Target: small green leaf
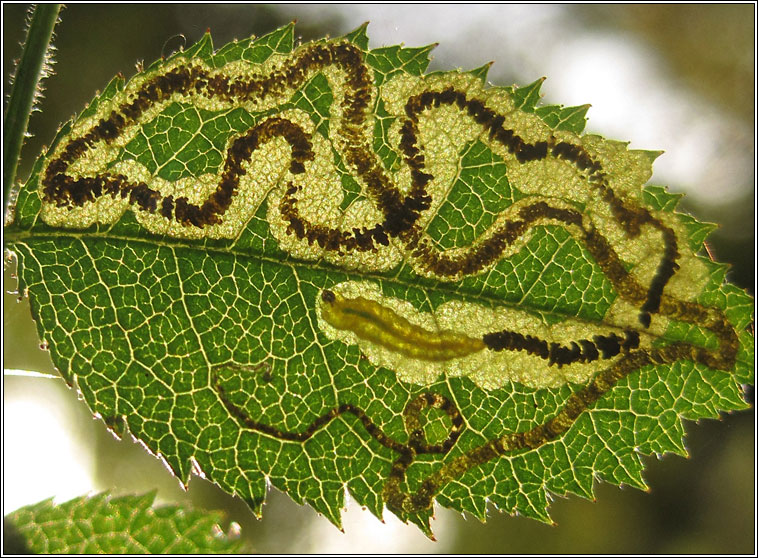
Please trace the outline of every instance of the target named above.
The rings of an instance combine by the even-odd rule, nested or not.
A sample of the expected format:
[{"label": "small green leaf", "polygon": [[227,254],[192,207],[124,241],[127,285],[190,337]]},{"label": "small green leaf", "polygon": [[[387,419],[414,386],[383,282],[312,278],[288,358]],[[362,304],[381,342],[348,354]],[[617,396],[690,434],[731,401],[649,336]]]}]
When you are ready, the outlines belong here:
[{"label": "small green leaf", "polygon": [[[139,496],[112,497],[105,492],[91,497],[80,497],[58,505],[49,500],[18,509],[5,517],[21,537],[28,552],[39,554],[174,554],[233,553],[242,550],[238,532],[230,535],[222,532],[218,524],[224,519],[221,513],[187,509],[176,506],[152,507],[155,497],[155,492]],[[238,529],[234,524],[229,531]]]},{"label": "small green leaf", "polygon": [[592,497],[596,478],[646,489],[640,455],[670,452],[685,455],[683,419],[695,420],[745,408],[743,384],[752,382],[752,297],[724,282],[725,269],[699,254],[711,226],[674,212],[679,197],[646,183],[659,152],[630,150],[625,143],[582,134],[587,107],[538,106],[543,79],[517,89],[486,86],[486,69],[425,74],[430,47],[368,49],[364,26],[345,37],[295,47],[290,25],[264,37],[235,42],[214,53],[209,35],[185,52],[157,62],[125,84],[117,79],[58,135],[19,192],[14,223],[6,228],[6,244],[18,259],[20,292],[28,292],[39,332],[61,374],[110,429],[135,436],[186,484],[193,470],[246,501],[260,515],[269,484],[317,510],[339,527],[346,492],[380,518],[385,508],[429,534],[434,502],[484,518],[489,504],[548,523],[549,493]]}]

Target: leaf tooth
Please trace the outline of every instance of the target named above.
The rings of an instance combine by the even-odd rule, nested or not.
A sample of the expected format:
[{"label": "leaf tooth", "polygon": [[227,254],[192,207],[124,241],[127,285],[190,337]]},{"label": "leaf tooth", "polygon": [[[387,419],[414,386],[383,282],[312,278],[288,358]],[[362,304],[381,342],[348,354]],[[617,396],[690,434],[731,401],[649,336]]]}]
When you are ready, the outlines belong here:
[{"label": "leaf tooth", "polygon": [[618,456],[621,468],[626,474],[621,482],[618,482],[619,486],[627,485],[643,491],[649,491],[650,487],[644,479],[642,475],[644,468],[640,454],[636,452],[625,453],[625,455]]},{"label": "leaf tooth", "polygon": [[363,508],[368,510],[379,520],[383,522],[384,501],[381,496],[381,490],[370,486],[362,477],[356,476],[348,481],[347,487],[350,498]]},{"label": "leaf tooth", "polygon": [[430,55],[431,51],[435,49],[440,43],[432,43],[423,47],[406,48],[404,47],[400,49],[400,52],[404,52],[408,54],[408,59],[418,59],[420,62],[420,73],[423,74],[431,60]]},{"label": "leaf tooth", "polygon": [[726,299],[726,305],[725,312],[729,320],[732,321],[736,329],[740,330],[744,330],[752,323],[753,319],[754,301],[752,297],[740,288],[730,283],[722,284],[720,291]]},{"label": "leaf tooth", "polygon": [[487,517],[487,497],[473,497],[467,501],[471,504],[463,510],[476,518],[483,523],[486,523]]},{"label": "leaf tooth", "polygon": [[401,518],[405,523],[409,522],[417,526],[432,542],[437,540],[431,528],[431,520],[433,517],[433,513],[430,509],[426,511],[411,515],[406,518]]},{"label": "leaf tooth", "polygon": [[268,490],[268,483],[264,475],[257,475],[252,479],[249,478],[250,472],[248,472],[248,482],[239,484],[236,489],[236,495],[240,497],[258,520],[262,519],[263,515],[263,507],[265,503]]},{"label": "leaf tooth", "polygon": [[307,497],[306,503],[312,507],[316,511],[327,519],[338,529],[344,533],[342,522],[342,510],[345,504],[344,493],[344,489],[337,488],[331,485],[336,483],[324,483],[320,486],[321,494],[316,498]]},{"label": "leaf tooth", "polygon": [[295,40],[295,27],[296,21],[294,20],[286,25],[276,30],[266,34],[254,40],[251,44],[251,46],[256,46],[268,43],[272,43],[276,45],[275,52],[285,54],[293,51]]},{"label": "leaf tooth", "polygon": [[646,156],[651,164],[659,157],[666,152],[663,150],[648,150],[634,149],[629,151],[636,155]]},{"label": "leaf tooth", "polygon": [[439,494],[436,498],[437,502],[443,507],[456,510],[462,513],[463,517],[472,516],[484,523],[487,518],[487,508],[489,500],[484,492],[473,490],[457,483],[449,483],[447,491],[447,495],[443,494]]},{"label": "leaf tooth", "polygon": [[367,27],[369,24],[368,20],[362,24],[354,30],[344,35],[344,39],[356,45],[364,51],[368,50],[368,45],[369,39],[367,33]]},{"label": "leaf tooth", "polygon": [[564,107],[561,105],[544,105],[534,109],[534,113],[542,119],[547,125],[556,130],[570,131],[576,134],[581,134],[584,130],[587,121],[586,114],[591,105],[587,104],[576,106]]},{"label": "leaf tooth", "polygon": [[[512,513],[537,520],[548,525],[557,525],[548,512],[547,491],[542,487],[537,491],[539,495],[534,502],[534,493],[521,494],[518,502],[514,508]],[[525,501],[520,499],[525,496]]]},{"label": "leaf tooth", "polygon": [[[157,496],[158,491],[157,489],[153,489],[143,494],[139,495],[124,496],[120,498],[113,498],[110,503],[123,502],[133,502],[134,507],[137,507],[146,509],[152,507]],[[106,499],[110,498],[110,494],[107,492],[103,493]]]},{"label": "leaf tooth", "polygon": [[515,106],[526,112],[533,112],[537,102],[541,99],[540,90],[542,85],[546,78],[541,76],[540,78],[525,86],[515,88],[512,94]]},{"label": "leaf tooth", "polygon": [[665,186],[655,185],[648,185],[643,188],[643,200],[645,204],[650,206],[654,209],[667,212],[673,212],[676,208],[679,202],[684,195],[683,193],[674,193],[669,191]]},{"label": "leaf tooth", "polygon": [[164,452],[159,451],[155,454],[179,481],[184,489],[187,490],[191,477],[192,466],[189,459],[180,457],[177,452],[172,452],[168,455]]},{"label": "leaf tooth", "polygon": [[100,417],[108,430],[113,436],[121,441],[128,430],[128,424],[124,415],[113,415],[111,416],[102,416]]},{"label": "leaf tooth", "polygon": [[591,467],[577,467],[572,464],[571,470],[574,476],[574,481],[569,488],[569,491],[588,500],[593,501],[595,500],[594,487],[594,480]]},{"label": "leaf tooth", "polygon": [[552,449],[554,453],[545,457],[542,461],[551,463],[551,470],[547,486],[551,494],[565,497],[570,493],[590,500],[594,500],[593,487],[593,474],[592,467],[573,451],[571,446],[562,443],[554,444]]},{"label": "leaf tooth", "polygon": [[[712,232],[720,227],[717,223],[703,222],[696,219],[689,215],[682,213],[676,213],[676,216],[686,232],[687,239],[687,244],[692,251],[697,253],[704,249],[708,251],[707,246],[704,245],[706,239]],[[707,253],[710,257],[710,252]]]},{"label": "leaf tooth", "polygon": [[72,117],[72,122],[78,122],[94,114],[100,105],[109,101],[116,95],[124,90],[126,83],[126,79],[124,75],[119,72],[108,83],[103,90],[102,93],[98,92],[81,113]]},{"label": "leaf tooth", "polygon": [[560,121],[557,129],[572,131],[577,134],[581,134],[586,127],[587,119],[586,115],[592,104],[584,104],[582,105],[563,107],[560,111]]},{"label": "leaf tooth", "polygon": [[169,60],[177,56],[181,56],[188,59],[198,57],[209,62],[212,57],[214,49],[213,48],[213,43],[210,30],[206,30],[202,37],[194,44],[184,51],[180,51],[170,58]]},{"label": "leaf tooth", "polygon": [[480,79],[483,85],[486,85],[487,81],[487,76],[490,69],[494,63],[494,61],[490,61],[479,67],[465,72],[476,77]]},{"label": "leaf tooth", "polygon": [[[719,290],[726,279],[726,275],[730,268],[729,264],[713,261],[711,258],[703,256],[697,256],[698,260],[708,267],[710,275],[707,284],[703,291],[708,292],[715,293]],[[707,304],[711,304],[711,301],[703,301]]]}]

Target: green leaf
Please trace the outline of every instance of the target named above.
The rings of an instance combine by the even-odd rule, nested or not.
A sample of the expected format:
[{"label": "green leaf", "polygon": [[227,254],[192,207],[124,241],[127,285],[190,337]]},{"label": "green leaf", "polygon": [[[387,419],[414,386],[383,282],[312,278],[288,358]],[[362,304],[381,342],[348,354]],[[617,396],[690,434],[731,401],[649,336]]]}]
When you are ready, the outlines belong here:
[{"label": "green leaf", "polygon": [[18,509],[4,518],[13,526],[29,552],[39,554],[112,554],[149,553],[172,554],[229,553],[241,551],[241,544],[237,535],[231,536],[223,533],[218,525],[224,518],[219,512],[208,512],[172,506],[152,507],[155,497],[155,492],[139,496],[112,497],[105,492],[91,497],[80,497],[55,506],[51,499]]},{"label": "green leaf", "polygon": [[516,89],[485,86],[486,68],[424,75],[430,48],[389,47],[368,51],[364,26],[344,38],[295,46],[291,25],[259,39],[234,42],[214,53],[209,34],[189,50],[154,64],[126,84],[117,78],[72,123],[65,125],[18,194],[14,223],[6,228],[6,244],[18,259],[20,292],[28,292],[40,334],[61,374],[115,434],[132,433],[186,484],[193,470],[246,501],[259,515],[269,483],[339,524],[346,491],[380,518],[385,508],[429,533],[434,502],[484,518],[489,505],[547,522],[550,493],[592,497],[594,479],[645,488],[640,455],[670,452],[685,455],[683,418],[694,420],[746,408],[742,385],[753,381],[750,296],[724,282],[724,267],[698,256],[709,227],[674,212],[677,198],[659,187],[644,187],[658,152],[628,150],[625,144],[582,133],[587,107],[537,106],[543,79]]}]

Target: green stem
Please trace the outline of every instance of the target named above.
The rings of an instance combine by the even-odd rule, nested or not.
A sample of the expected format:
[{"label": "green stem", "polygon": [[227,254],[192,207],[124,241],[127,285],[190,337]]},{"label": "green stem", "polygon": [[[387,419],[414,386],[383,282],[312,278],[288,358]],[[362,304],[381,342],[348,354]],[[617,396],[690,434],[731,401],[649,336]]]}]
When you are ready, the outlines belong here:
[{"label": "green stem", "polygon": [[15,180],[21,150],[39,82],[42,77],[46,55],[60,8],[60,4],[40,4],[35,7],[20,61],[18,65],[4,120],[3,185],[3,206],[7,206],[10,190]]}]

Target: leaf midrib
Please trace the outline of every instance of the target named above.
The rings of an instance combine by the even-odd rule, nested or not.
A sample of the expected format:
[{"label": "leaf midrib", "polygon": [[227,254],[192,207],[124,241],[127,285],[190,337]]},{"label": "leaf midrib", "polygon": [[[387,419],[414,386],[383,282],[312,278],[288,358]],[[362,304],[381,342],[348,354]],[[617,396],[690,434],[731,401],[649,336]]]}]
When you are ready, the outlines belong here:
[{"label": "leaf midrib", "polygon": [[[390,282],[405,288],[426,288],[452,296],[467,302],[488,303],[494,307],[504,307],[531,313],[540,319],[547,314],[595,327],[601,325],[620,330],[619,326],[601,321],[595,321],[564,312],[534,308],[514,302],[505,300],[492,295],[463,293],[455,287],[455,283],[448,284],[417,276],[412,283],[395,275],[394,277],[369,271],[359,271],[340,268],[320,260],[316,262],[296,259],[289,256],[279,259],[260,254],[253,254],[229,248],[222,249],[211,246],[195,246],[179,239],[172,241],[149,239],[110,234],[106,235],[86,232],[79,233],[69,232],[62,234],[55,232],[23,231],[11,226],[4,229],[6,246],[11,250],[14,243],[26,243],[38,240],[50,240],[69,238],[83,241],[87,239],[120,241],[132,244],[142,244],[150,247],[174,249],[183,248],[208,253],[254,260],[292,267],[305,267],[320,271],[337,272],[347,275],[355,275],[368,279],[373,279],[380,283]],[[401,270],[405,262],[396,268]]]}]

